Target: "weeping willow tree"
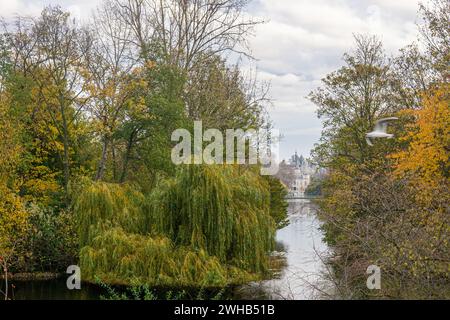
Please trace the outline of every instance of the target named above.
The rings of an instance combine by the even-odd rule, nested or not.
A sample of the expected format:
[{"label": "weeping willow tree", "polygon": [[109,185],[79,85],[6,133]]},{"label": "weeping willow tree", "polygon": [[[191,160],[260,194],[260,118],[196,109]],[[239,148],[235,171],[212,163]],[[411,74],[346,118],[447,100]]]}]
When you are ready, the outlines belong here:
[{"label": "weeping willow tree", "polygon": [[147,227],[155,226],[157,232],[166,235],[177,245],[189,246],[196,249],[205,249],[209,254],[218,257],[221,262],[228,263],[253,272],[259,272],[264,271],[267,265],[267,254],[273,247],[275,224],[270,214],[270,194],[268,184],[257,174],[251,170],[233,166],[217,165],[213,166],[189,166],[180,171],[175,179],[166,182],[154,191],[148,199]]},{"label": "weeping willow tree", "polygon": [[232,270],[221,265],[217,258],[209,256],[204,250],[195,251],[185,247],[175,247],[171,241],[166,237],[144,235],[125,232],[122,228],[117,227],[106,230],[99,231],[99,235],[94,238],[91,244],[82,248],[80,254],[80,264],[83,271],[83,275],[86,280],[93,280],[99,277],[103,282],[118,284],[137,284],[191,286],[195,284],[203,286],[222,286],[226,284],[233,273],[245,279],[252,276],[236,269]]},{"label": "weeping willow tree", "polygon": [[231,283],[240,283],[257,279],[267,270],[268,254],[273,248],[276,225],[270,214],[270,189],[268,183],[251,169],[235,166],[218,165],[214,166],[188,166],[181,168],[175,177],[161,181],[150,194],[144,195],[130,186],[101,183],[92,183],[78,197],[74,207],[77,214],[81,247],[80,262],[85,280],[92,280],[98,277],[106,282],[128,284],[137,282],[158,285],[182,285],[221,286]]}]

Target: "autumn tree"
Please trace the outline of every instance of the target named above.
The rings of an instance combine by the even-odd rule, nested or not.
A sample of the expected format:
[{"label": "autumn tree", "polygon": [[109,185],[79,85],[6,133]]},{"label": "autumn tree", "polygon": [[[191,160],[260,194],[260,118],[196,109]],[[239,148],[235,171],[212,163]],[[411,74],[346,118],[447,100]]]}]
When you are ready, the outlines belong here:
[{"label": "autumn tree", "polygon": [[90,37],[69,18],[69,14],[56,7],[46,7],[38,19],[19,18],[5,33],[8,43],[11,48],[12,62],[16,71],[35,83],[33,94],[36,103],[48,117],[48,124],[57,132],[58,140],[61,144],[61,162],[63,170],[63,183],[66,193],[71,173],[71,159],[73,152],[73,130],[80,118],[87,99],[85,95],[85,83],[82,76],[84,58],[90,47]]},{"label": "autumn tree", "polygon": [[[345,56],[346,65],[325,78],[322,86],[309,96],[319,107],[318,115],[324,119],[324,128],[320,143],[314,151],[316,160],[329,170],[322,184],[323,199],[319,200],[319,213],[324,221],[325,238],[334,248],[335,257],[329,262],[332,267],[340,296],[351,298],[389,297],[402,298],[447,298],[449,281],[448,266],[450,237],[448,207],[449,117],[448,82],[448,1],[437,0],[419,8],[423,18],[420,43],[403,48],[398,56],[388,61],[382,53],[381,43],[370,38],[357,38],[357,53]],[[369,148],[364,141],[365,134],[371,130],[376,119],[395,114],[400,120],[389,128],[396,138],[378,142],[375,146]],[[368,291],[365,285],[367,265],[378,265],[383,271],[383,284],[380,292]]]},{"label": "autumn tree", "polygon": [[[109,7],[107,2],[97,10],[92,26],[92,35],[96,34],[86,67],[85,77],[88,84],[87,89],[90,99],[87,108],[95,129],[95,133],[101,141],[102,150],[95,177],[96,180],[103,179],[109,154],[115,155],[115,142],[113,138],[122,122],[125,121],[127,105],[137,81],[143,81],[135,77],[136,73],[130,75],[135,64],[127,39],[131,36],[131,32],[120,18],[116,7]],[[147,89],[141,86],[142,91]],[[114,172],[116,171],[114,162]]]},{"label": "autumn tree", "polygon": [[391,156],[396,160],[396,174],[403,177],[409,177],[413,183],[418,184],[422,190],[424,197],[428,190],[434,189],[443,184],[448,184],[450,176],[450,133],[449,84],[442,84],[438,88],[424,94],[423,103],[423,108],[416,110],[403,110],[404,116],[411,116],[415,119],[407,128],[401,139],[407,142],[407,147]]},{"label": "autumn tree", "polygon": [[16,166],[20,162],[20,158],[22,150],[20,143],[17,125],[17,121],[11,113],[8,107],[9,99],[7,92],[5,92],[4,83],[0,83],[0,188],[0,271],[5,277],[6,282],[5,291],[0,289],[0,293],[4,294],[6,300],[8,297],[8,270],[16,253],[16,247],[28,230],[28,214],[25,209],[24,202],[19,193],[17,178]]},{"label": "autumn tree", "polygon": [[[170,138],[167,133],[184,115],[183,110],[177,107],[183,105],[188,117],[192,120],[203,120],[206,125],[217,128],[260,128],[264,120],[267,87],[259,85],[253,77],[245,79],[237,67],[229,67],[219,53],[233,49],[242,42],[254,23],[249,21],[243,22],[241,15],[242,3],[235,2],[197,1],[177,2],[141,1],[105,1],[99,10],[94,22],[96,29],[101,35],[94,45],[94,55],[88,77],[91,100],[89,109],[99,128],[102,152],[95,178],[102,179],[107,163],[112,163],[112,173],[115,181],[125,181],[129,166],[147,161],[163,168],[160,157],[155,154],[156,150],[163,150],[166,157]],[[150,147],[155,142],[159,147]],[[107,84],[110,90],[105,90]]]},{"label": "autumn tree", "polygon": [[[281,227],[285,222],[286,205],[284,201],[285,189],[275,178],[266,181],[260,177],[256,167],[190,168],[178,168],[170,160],[172,146],[171,133],[178,128],[192,129],[193,120],[204,119],[206,125],[218,128],[261,128],[265,119],[266,86],[259,87],[254,77],[246,78],[236,66],[230,66],[222,53],[231,51],[240,52],[255,22],[244,17],[243,8],[247,1],[225,0],[164,1],[154,0],[110,0],[103,3],[94,16],[91,24],[82,26],[59,7],[46,7],[38,17],[20,17],[4,23],[0,39],[0,231],[0,264],[4,266],[14,259],[14,271],[60,271],[67,265],[77,262],[78,242],[92,225],[88,212],[77,205],[81,203],[99,214],[98,226],[106,226],[103,215],[106,202],[92,198],[98,185],[101,194],[114,195],[109,190],[125,191],[118,199],[123,202],[125,210],[111,210],[112,215],[127,213],[131,203],[137,200],[141,218],[147,220],[150,208],[163,226],[167,225],[165,219],[179,218],[180,208],[190,217],[197,217],[206,223],[188,224],[192,231],[193,238],[180,230],[165,248],[178,250],[182,274],[190,279],[193,266],[209,280],[225,273],[230,250],[236,250],[236,266],[242,267],[243,275],[250,271],[259,273],[266,269],[266,253],[271,247],[276,223]],[[197,232],[199,226],[215,239],[203,248],[212,249],[205,268],[197,263],[204,259],[207,251],[197,252],[202,235]],[[142,229],[139,242],[153,244],[152,226],[140,223],[136,220],[129,224]],[[216,232],[217,224],[207,223],[215,217],[230,224],[226,234]],[[186,236],[186,241],[192,241],[192,249],[186,247],[174,239]],[[184,191],[193,182],[198,189],[193,196]],[[249,208],[244,198],[253,199],[255,203],[245,213],[241,208]],[[152,262],[137,255],[140,260],[132,268]],[[173,250],[167,250],[167,261],[173,261]],[[88,218],[81,224],[74,212]],[[110,266],[117,266],[119,261],[114,254]],[[193,208],[183,205],[194,197]],[[212,193],[204,192],[210,185],[214,185]],[[219,190],[227,185],[225,198]],[[124,229],[126,238],[133,235]],[[232,267],[233,278],[238,270]],[[93,229],[89,234],[99,236]],[[179,209],[172,205],[179,201]],[[161,210],[161,204],[169,211]]]},{"label": "autumn tree", "polygon": [[375,37],[355,36],[356,48],[354,52],[344,55],[345,66],[327,76],[322,80],[323,85],[311,93],[309,97],[318,107],[318,117],[323,119],[324,127],[320,141],[315,150],[316,160],[326,167],[341,166],[346,163],[364,164],[375,150],[369,148],[364,135],[372,129],[375,122],[378,118],[392,114],[396,111],[390,103],[390,83],[392,79],[389,64],[384,54],[381,42]]},{"label": "autumn tree", "polygon": [[255,77],[251,76],[245,78],[239,70],[238,66],[229,67],[223,58],[223,53],[232,52],[250,56],[246,43],[255,26],[262,22],[246,18],[243,10],[248,1],[227,0],[225,1],[209,0],[181,1],[138,0],[115,0],[107,4],[117,7],[121,18],[131,31],[133,35],[129,40],[131,46],[140,53],[140,58],[146,61],[150,60],[179,69],[187,77],[182,95],[189,117],[194,120],[203,120],[214,127],[219,128],[227,126],[245,128],[250,127],[259,128],[264,121],[264,108],[267,98],[267,86],[257,82]]}]

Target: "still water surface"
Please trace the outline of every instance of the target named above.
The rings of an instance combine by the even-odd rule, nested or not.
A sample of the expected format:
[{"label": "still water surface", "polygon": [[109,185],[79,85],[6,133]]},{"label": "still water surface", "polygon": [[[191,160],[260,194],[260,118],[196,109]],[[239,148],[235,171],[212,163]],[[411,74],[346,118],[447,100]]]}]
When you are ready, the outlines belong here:
[{"label": "still water surface", "polygon": [[289,201],[289,225],[278,231],[276,236],[278,253],[276,253],[280,262],[279,269],[275,268],[275,279],[250,284],[242,287],[237,291],[236,295],[244,299],[293,299],[298,300],[327,298],[332,292],[332,285],[327,279],[327,268],[323,262],[326,256],[330,254],[330,250],[323,240],[323,234],[320,228],[321,224],[316,215],[316,208],[311,199],[294,199]]}]

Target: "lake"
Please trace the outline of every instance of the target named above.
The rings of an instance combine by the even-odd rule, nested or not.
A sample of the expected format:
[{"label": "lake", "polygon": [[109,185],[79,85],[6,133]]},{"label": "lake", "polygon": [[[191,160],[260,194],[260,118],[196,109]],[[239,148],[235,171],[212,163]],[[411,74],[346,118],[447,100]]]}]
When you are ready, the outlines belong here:
[{"label": "lake", "polygon": [[332,285],[327,279],[327,268],[323,262],[325,257],[330,254],[330,250],[323,240],[323,234],[320,228],[321,224],[316,215],[316,208],[311,199],[290,199],[288,209],[289,225],[276,233],[277,251],[274,258],[280,261],[278,270],[274,269],[275,275],[274,279],[249,284],[238,289],[235,296],[244,299],[293,299],[297,300],[326,298],[332,295]]}]

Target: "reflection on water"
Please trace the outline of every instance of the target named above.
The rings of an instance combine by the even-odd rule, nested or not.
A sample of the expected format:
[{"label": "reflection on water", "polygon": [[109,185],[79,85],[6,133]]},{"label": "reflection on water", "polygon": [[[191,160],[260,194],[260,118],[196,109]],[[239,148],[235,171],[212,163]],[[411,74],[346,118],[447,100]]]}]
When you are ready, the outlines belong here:
[{"label": "reflection on water", "polygon": [[323,257],[327,255],[329,249],[326,244],[322,241],[323,235],[319,228],[321,224],[317,218],[315,208],[309,199],[296,199],[289,201],[289,206],[288,211],[290,224],[286,227],[278,231],[276,236],[277,244],[276,252],[274,254],[274,279],[264,281],[247,285],[238,289],[236,293],[238,298],[249,299],[312,299],[323,298],[325,292],[330,292],[331,285],[324,279],[325,266],[322,261]]},{"label": "reflection on water", "polygon": [[[271,265],[273,273],[273,279],[249,284],[225,294],[225,298],[234,299],[314,299],[324,297],[320,294],[324,290],[329,292],[331,287],[323,278],[321,273],[325,271],[324,266],[320,257],[327,254],[328,248],[322,240],[322,234],[319,229],[320,223],[316,217],[314,205],[308,199],[297,199],[289,201],[289,216],[290,224],[277,232],[277,244],[271,260]],[[70,299],[74,300],[85,299],[99,299],[101,294],[106,292],[97,286],[83,283],[81,290],[68,290],[66,286],[66,277],[60,279],[41,281],[14,281],[14,288],[10,289],[11,299]]]}]

